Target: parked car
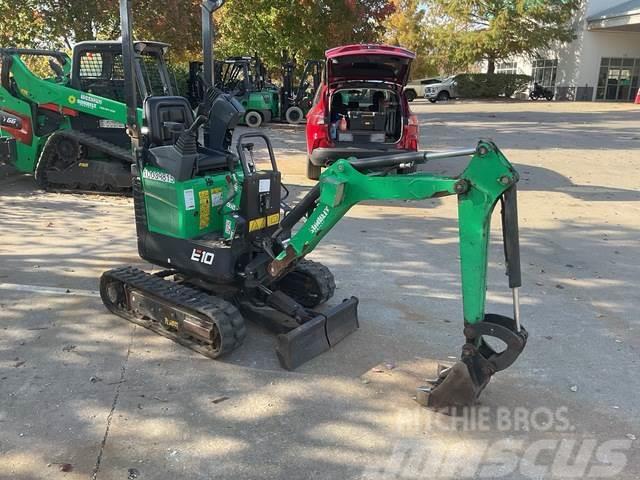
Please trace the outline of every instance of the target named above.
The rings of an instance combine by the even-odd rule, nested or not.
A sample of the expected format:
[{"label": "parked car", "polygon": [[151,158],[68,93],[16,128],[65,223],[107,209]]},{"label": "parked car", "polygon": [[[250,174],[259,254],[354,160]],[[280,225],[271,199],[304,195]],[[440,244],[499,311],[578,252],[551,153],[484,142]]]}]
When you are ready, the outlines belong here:
[{"label": "parked car", "polygon": [[404,89],[406,98],[410,103],[417,98],[421,98],[425,97],[425,88],[429,85],[440,83],[443,79],[435,77],[430,78],[416,79],[409,82]]},{"label": "parked car", "polygon": [[446,101],[450,99],[458,97],[457,86],[457,75],[456,75],[445,78],[442,82],[429,85],[425,88],[425,92],[424,97],[434,104],[437,101]]},{"label": "parked car", "polygon": [[306,135],[307,147],[307,177],[318,180],[322,168],[341,158],[354,157],[364,158],[392,152],[397,153],[417,151],[419,134],[417,117],[412,115],[403,89],[407,83],[411,64],[415,57],[415,53],[400,47],[381,45],[350,45],[333,48],[325,52],[325,69],[322,82],[314,99],[314,104],[307,115]]}]

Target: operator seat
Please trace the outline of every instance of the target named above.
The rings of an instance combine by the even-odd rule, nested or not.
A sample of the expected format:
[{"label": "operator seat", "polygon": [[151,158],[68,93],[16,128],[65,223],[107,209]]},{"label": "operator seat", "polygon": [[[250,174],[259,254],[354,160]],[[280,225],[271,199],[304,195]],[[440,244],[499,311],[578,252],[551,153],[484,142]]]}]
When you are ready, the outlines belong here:
[{"label": "operator seat", "polygon": [[[194,123],[194,115],[189,102],[185,97],[177,96],[152,96],[145,100],[144,109],[148,130],[148,137],[150,142],[149,159],[154,165],[170,173],[178,181],[183,181],[191,178],[195,175],[204,171],[227,168],[234,159],[234,155],[227,151],[200,147],[200,146],[181,153],[175,146],[176,141],[180,135],[181,131],[189,128]],[[209,121],[215,122],[225,110],[222,105],[218,105]],[[233,128],[237,122],[233,123],[226,119],[224,127]],[[176,129],[176,124],[180,124],[184,127]]]},{"label": "operator seat", "polygon": [[179,96],[151,96],[146,98],[144,105],[144,111],[149,131],[148,135],[152,146],[156,146],[173,145],[180,132],[172,128],[169,124],[183,124],[185,130],[189,128],[194,121],[194,116],[190,104],[186,98]]}]

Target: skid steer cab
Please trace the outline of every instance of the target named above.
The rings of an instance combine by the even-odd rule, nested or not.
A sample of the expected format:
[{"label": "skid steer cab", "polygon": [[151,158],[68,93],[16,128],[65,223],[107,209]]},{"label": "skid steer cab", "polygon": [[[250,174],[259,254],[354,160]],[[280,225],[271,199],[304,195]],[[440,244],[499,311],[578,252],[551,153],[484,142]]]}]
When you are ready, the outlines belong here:
[{"label": "skid steer cab", "polygon": [[[231,143],[233,130],[246,112],[234,97],[215,89],[209,76],[206,98],[194,116],[187,100],[181,97],[147,98],[144,103],[144,126],[137,124],[129,0],[120,0],[129,130],[134,148],[134,200],[139,256],[162,269],[152,274],[129,266],[106,271],[100,279],[101,298],[110,311],[214,359],[239,347],[246,336],[245,319],[256,321],[277,333],[276,352],[283,367],[291,370],[337,344],[359,327],[356,296],[330,306],[323,305],[335,294],[334,277],[326,266],[305,258],[354,205],[367,200],[417,200],[456,195],[458,204],[464,344],[460,361],[440,371],[437,379],[418,390],[417,400],[428,407],[437,408],[472,404],[495,373],[512,365],[526,345],[527,333],[520,322],[518,290],[521,285],[516,194],[517,173],[495,144],[483,140],[474,148],[441,153],[409,152],[358,159],[339,159],[323,172],[319,182],[293,207],[286,204],[287,195],[269,139],[264,134],[242,134],[234,147]],[[513,292],[514,317],[485,313],[487,267],[491,215],[497,204],[502,206],[503,236],[509,286]],[[418,171],[417,166],[431,160],[463,156],[472,157],[461,175],[450,177]],[[209,137],[206,148],[198,143],[198,130],[206,124]],[[486,340],[497,337],[507,347],[497,352]],[[269,158],[265,168],[255,160],[262,153]]]},{"label": "skid steer cab", "polygon": [[[45,190],[64,191],[103,192],[127,194],[131,191],[131,168],[130,139],[125,130],[127,108],[125,104],[122,50],[121,41],[88,41],[75,44],[71,58],[61,51],[14,48],[0,48],[0,162],[11,164],[20,172],[33,174],[39,186]],[[169,44],[151,41],[134,42],[135,64],[139,100],[152,96],[174,95],[176,91],[175,81],[169,73],[165,59]]]}]

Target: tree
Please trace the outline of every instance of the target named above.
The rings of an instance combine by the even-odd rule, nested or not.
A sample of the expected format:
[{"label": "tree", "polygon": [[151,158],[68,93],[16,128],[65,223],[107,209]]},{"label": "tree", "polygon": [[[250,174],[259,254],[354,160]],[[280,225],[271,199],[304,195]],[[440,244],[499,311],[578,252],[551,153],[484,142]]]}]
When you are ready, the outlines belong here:
[{"label": "tree", "polygon": [[[274,67],[280,64],[282,51],[286,50],[300,62],[308,58],[322,58],[325,48],[347,43],[371,42],[379,39],[384,31],[383,21],[394,11],[390,0],[256,0],[249,2],[242,0],[227,0],[226,4],[217,14],[219,55],[252,55],[256,53]],[[97,39],[114,39],[120,36],[118,0],[0,0],[0,46],[13,45],[27,47],[70,48],[79,41]],[[192,58],[199,58],[201,50],[200,0],[135,0],[133,4],[135,38],[165,41],[171,44],[171,61],[183,62]]]},{"label": "tree", "polygon": [[387,43],[404,47],[416,53],[416,59],[412,67],[412,77],[417,78],[437,74],[438,70],[431,61],[427,53],[429,51],[425,31],[425,10],[420,0],[393,0],[394,10],[384,22],[385,33],[384,40]]},{"label": "tree", "polygon": [[522,54],[531,54],[542,49],[550,48],[555,42],[567,42],[576,38],[571,23],[573,15],[581,4],[582,0],[427,0],[429,11],[429,25],[427,29],[427,35],[433,48],[432,54],[444,65],[451,69],[459,68],[483,60],[488,61],[487,73],[494,73],[496,61]]},{"label": "tree", "polygon": [[253,0],[249,9],[245,0],[228,0],[225,5],[216,15],[219,26],[219,40],[217,52],[219,56],[257,54],[269,65],[276,66],[280,64],[283,51],[287,51],[300,63],[305,59],[322,57],[327,48],[344,44],[376,41],[384,33],[383,21],[393,10],[393,5],[387,0]]},{"label": "tree", "polygon": [[37,9],[35,0],[3,0],[0,4],[0,47],[22,47],[47,46],[45,30],[47,26],[44,18]]}]

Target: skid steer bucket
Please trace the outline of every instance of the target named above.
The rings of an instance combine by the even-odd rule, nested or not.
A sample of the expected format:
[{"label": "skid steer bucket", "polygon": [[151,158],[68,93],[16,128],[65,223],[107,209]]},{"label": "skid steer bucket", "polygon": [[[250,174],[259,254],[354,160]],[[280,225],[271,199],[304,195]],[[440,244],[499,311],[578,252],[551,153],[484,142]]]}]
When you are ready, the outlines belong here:
[{"label": "skid steer bucket", "polygon": [[324,312],[320,313],[305,323],[287,333],[278,336],[276,351],[281,364],[285,369],[292,370],[309,360],[328,350],[354,331],[359,327],[357,312],[358,301],[357,297],[352,297]]}]

